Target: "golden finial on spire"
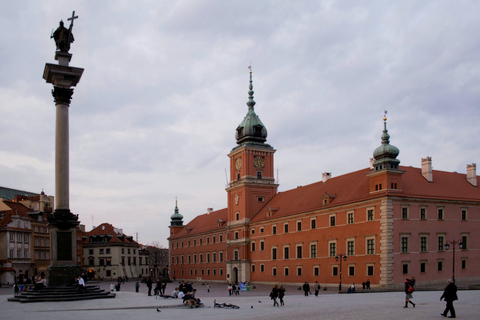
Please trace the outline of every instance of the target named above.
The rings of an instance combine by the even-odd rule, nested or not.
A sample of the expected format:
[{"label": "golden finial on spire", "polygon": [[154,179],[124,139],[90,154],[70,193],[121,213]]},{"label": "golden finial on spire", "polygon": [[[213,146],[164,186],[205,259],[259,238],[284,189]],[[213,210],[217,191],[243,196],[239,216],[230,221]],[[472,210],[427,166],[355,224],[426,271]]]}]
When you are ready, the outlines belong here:
[{"label": "golden finial on spire", "polygon": [[386,114],[387,116],[387,110],[384,110],[384,114],[383,121],[385,122],[387,119]]},{"label": "golden finial on spire", "polygon": [[252,74],[252,70],[251,63],[250,64],[248,67],[250,74]]}]

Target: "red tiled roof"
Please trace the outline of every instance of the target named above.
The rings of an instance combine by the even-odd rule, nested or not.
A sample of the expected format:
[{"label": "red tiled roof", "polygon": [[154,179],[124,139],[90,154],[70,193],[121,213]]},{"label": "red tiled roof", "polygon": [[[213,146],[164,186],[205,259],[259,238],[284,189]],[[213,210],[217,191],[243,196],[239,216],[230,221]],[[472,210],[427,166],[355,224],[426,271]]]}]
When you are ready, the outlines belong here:
[{"label": "red tiled roof", "polygon": [[[386,194],[371,195],[369,191],[369,179],[366,175],[372,170],[367,168],[362,170],[329,179],[325,183],[321,181],[305,186],[279,193],[273,197],[250,222],[255,222],[305,212],[371,199]],[[402,193],[395,193],[395,196],[406,197],[448,199],[480,201],[480,188],[472,185],[466,180],[466,174],[432,170],[433,182],[428,182],[422,175],[421,168],[405,167],[399,167],[406,172],[402,176]],[[328,205],[323,205],[321,197],[326,193],[336,198]],[[273,216],[267,218],[266,211],[269,207],[278,209]]]},{"label": "red tiled roof", "polygon": [[[299,213],[307,212],[370,199],[385,195],[385,193],[370,195],[370,180],[367,174],[371,172],[370,167],[358,171],[331,178],[325,182],[320,181],[309,185],[303,186],[276,194],[252,219],[252,223]],[[480,202],[480,187],[474,187],[466,180],[466,174],[433,170],[433,182],[428,182],[422,175],[421,168],[407,167],[400,166],[400,169],[406,171],[402,176],[402,192],[393,194],[399,197],[432,198],[450,200],[473,201]],[[172,238],[198,234],[224,228],[224,224],[218,227],[218,220],[228,221],[227,208],[210,213],[197,216]],[[334,198],[328,205],[323,205],[322,196],[326,194]],[[275,213],[271,217],[267,217],[266,212],[269,208],[274,209]]]},{"label": "red tiled roof", "polygon": [[[227,215],[227,208],[226,208],[197,216],[190,222],[179,232],[172,238],[176,237],[189,236],[205,232],[209,232],[213,231],[217,229],[223,229],[228,218]],[[222,222],[219,228],[218,225],[220,219]]]},{"label": "red tiled roof", "polygon": [[[112,236],[110,240],[109,239],[109,243],[116,243],[114,242],[120,243],[127,242],[125,238],[129,237],[123,233],[120,236],[123,235],[124,239],[123,240],[119,238],[119,236],[115,230],[114,226],[108,223],[103,223],[92,230],[84,233],[84,236],[91,237],[89,236],[110,235]],[[128,243],[137,244],[135,240],[131,239],[133,240],[132,241]],[[86,242],[90,241],[88,239],[84,241]]]}]

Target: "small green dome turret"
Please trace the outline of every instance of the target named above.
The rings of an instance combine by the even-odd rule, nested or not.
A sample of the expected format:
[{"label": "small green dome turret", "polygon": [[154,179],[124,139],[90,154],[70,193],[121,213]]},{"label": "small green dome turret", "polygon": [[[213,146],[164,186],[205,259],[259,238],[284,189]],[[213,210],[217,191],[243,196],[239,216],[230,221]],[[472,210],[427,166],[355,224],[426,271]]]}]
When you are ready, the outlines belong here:
[{"label": "small green dome turret", "polygon": [[376,171],[384,169],[398,169],[398,166],[401,160],[396,159],[399,154],[399,149],[389,143],[390,136],[386,126],[386,122],[387,118],[384,116],[384,128],[383,133],[381,137],[382,145],[375,149],[373,156],[375,160],[373,164],[374,170]]},{"label": "small green dome turret", "polygon": [[174,213],[171,217],[171,226],[183,226],[183,217],[180,213],[179,215],[179,210],[177,204],[177,198],[175,204],[175,209]]}]

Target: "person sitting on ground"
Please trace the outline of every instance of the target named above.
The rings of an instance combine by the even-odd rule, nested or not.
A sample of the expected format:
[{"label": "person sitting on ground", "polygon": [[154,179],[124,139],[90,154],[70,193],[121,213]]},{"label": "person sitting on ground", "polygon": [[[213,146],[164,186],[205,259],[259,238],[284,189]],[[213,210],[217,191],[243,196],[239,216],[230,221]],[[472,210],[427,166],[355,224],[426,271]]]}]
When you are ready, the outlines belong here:
[{"label": "person sitting on ground", "polygon": [[195,296],[197,290],[195,289],[193,289],[193,291],[189,293],[189,294],[185,296],[185,303],[192,308],[194,307],[197,308],[200,306],[200,299],[197,299]]},{"label": "person sitting on ground", "polygon": [[178,298],[183,299],[184,299],[185,295],[186,294],[182,291],[179,291],[178,295],[177,296]]},{"label": "person sitting on ground", "polygon": [[40,280],[36,282],[35,289],[38,290],[45,289],[46,287],[46,280],[47,279],[44,278],[40,279]]},{"label": "person sitting on ground", "polygon": [[179,290],[177,286],[172,292],[171,295],[172,298],[178,298],[179,296]]}]

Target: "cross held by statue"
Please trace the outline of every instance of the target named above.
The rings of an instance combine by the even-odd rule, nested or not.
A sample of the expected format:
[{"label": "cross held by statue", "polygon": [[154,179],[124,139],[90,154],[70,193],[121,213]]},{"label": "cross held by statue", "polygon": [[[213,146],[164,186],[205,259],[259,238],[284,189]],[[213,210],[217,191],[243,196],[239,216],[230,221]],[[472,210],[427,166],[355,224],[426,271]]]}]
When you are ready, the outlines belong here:
[{"label": "cross held by statue", "polygon": [[66,20],[71,21],[71,26],[73,26],[74,22],[75,21],[73,20],[78,18],[78,16],[75,16],[75,11],[72,12],[72,17],[71,17]]}]

